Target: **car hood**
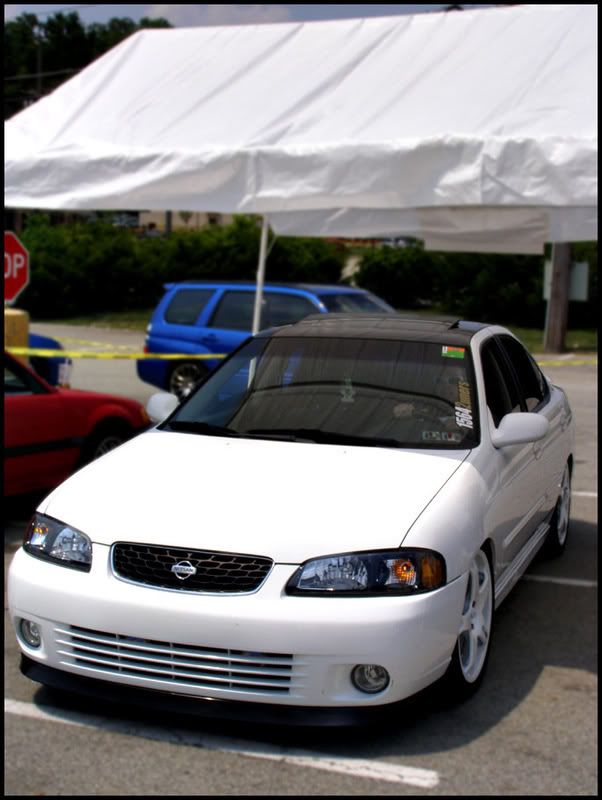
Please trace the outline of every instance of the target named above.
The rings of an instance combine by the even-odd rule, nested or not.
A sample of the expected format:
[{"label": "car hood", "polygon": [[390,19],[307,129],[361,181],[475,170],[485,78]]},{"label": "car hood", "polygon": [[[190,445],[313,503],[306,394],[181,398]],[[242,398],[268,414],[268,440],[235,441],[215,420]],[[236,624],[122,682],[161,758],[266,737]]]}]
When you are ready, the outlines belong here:
[{"label": "car hood", "polygon": [[214,437],[153,430],[140,435],[74,474],[50,494],[39,510],[85,532],[95,542],[109,545],[119,540],[267,556],[280,563],[299,563],[311,557],[339,552],[397,547],[416,518],[466,457],[468,451],[408,450]]}]

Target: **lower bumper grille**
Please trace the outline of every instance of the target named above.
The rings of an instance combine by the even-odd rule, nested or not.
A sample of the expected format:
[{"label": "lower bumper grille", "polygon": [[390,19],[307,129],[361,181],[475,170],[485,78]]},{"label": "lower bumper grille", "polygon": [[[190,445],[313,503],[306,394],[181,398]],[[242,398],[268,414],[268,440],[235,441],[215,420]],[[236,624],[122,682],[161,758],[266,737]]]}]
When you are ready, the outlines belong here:
[{"label": "lower bumper grille", "polygon": [[223,689],[262,695],[286,694],[290,691],[293,672],[293,656],[288,654],[265,653],[202,647],[194,645],[170,643],[96,631],[74,626],[59,626],[54,629],[57,650],[65,665],[76,667],[85,672],[103,673],[106,679],[112,675],[134,678],[144,681],[163,682],[170,686],[180,685],[203,690]]}]

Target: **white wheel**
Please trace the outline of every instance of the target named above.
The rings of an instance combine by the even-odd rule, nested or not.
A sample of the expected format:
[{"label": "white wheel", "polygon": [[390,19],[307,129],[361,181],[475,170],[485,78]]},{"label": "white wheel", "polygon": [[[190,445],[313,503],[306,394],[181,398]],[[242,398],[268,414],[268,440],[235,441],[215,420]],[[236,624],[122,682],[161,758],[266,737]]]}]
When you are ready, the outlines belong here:
[{"label": "white wheel", "polygon": [[571,478],[568,463],[564,469],[559,488],[559,495],[543,550],[544,555],[551,557],[558,557],[564,552],[566,545],[568,535],[570,515],[571,493]]},{"label": "white wheel", "polygon": [[493,611],[493,585],[489,560],[481,549],[474,558],[469,570],[468,582],[457,645],[460,668],[467,683],[473,683],[478,680],[483,670],[489,650]]},{"label": "white wheel", "polygon": [[492,571],[489,559],[485,551],[479,550],[470,563],[465,596],[459,624],[458,636],[450,664],[441,682],[441,686],[449,696],[450,701],[461,701],[473,694],[481,683],[489,656],[493,624],[494,588]]}]

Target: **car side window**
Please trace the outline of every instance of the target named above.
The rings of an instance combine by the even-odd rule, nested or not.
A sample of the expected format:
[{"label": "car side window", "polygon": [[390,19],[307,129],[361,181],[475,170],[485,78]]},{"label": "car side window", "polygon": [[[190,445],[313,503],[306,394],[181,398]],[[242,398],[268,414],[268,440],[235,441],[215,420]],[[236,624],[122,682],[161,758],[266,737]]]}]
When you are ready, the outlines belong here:
[{"label": "car side window", "polygon": [[35,379],[26,372],[15,369],[10,365],[5,364],[4,369],[4,396],[39,394],[44,392],[43,387],[35,381]]},{"label": "car side window", "polygon": [[169,323],[183,325],[194,325],[199,316],[214,293],[212,289],[180,289],[174,295],[165,312],[165,321]]},{"label": "car side window", "polygon": [[495,427],[498,427],[501,420],[506,414],[522,411],[521,399],[514,381],[502,354],[494,340],[488,340],[481,349],[481,358],[485,388],[486,402],[492,416]]},{"label": "car side window", "polygon": [[527,411],[533,411],[545,401],[549,394],[549,389],[546,381],[538,366],[520,342],[508,336],[500,336],[499,341],[516,373],[519,385],[522,391]]},{"label": "car side window", "polygon": [[[219,303],[210,322],[210,327],[225,329],[244,331],[251,331],[252,327],[255,296],[254,291],[226,291]],[[264,297],[264,307],[265,305],[265,295]]]},{"label": "car side window", "polygon": [[300,320],[309,314],[315,313],[319,310],[305,297],[280,293],[270,293],[265,295],[266,305],[262,315],[261,326],[266,328],[289,324]]}]

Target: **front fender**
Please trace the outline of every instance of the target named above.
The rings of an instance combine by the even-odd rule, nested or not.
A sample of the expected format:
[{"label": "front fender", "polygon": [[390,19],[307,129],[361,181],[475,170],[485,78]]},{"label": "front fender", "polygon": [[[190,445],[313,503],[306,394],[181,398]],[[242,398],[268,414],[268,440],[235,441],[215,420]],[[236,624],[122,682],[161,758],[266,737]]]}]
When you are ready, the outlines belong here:
[{"label": "front fender", "polygon": [[433,498],[413,524],[401,542],[404,547],[416,547],[432,549],[442,554],[446,562],[448,583],[466,573],[474,554],[488,537],[485,527],[487,496],[487,480],[471,464],[465,461]]}]

